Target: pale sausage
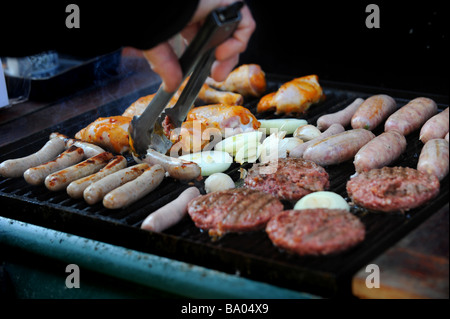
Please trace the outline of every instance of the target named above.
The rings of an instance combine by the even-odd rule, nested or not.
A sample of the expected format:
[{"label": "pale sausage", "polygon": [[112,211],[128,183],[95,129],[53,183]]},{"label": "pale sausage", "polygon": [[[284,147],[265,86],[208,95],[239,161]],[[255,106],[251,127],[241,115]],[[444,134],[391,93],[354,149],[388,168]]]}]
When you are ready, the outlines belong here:
[{"label": "pale sausage", "polygon": [[331,136],[314,143],[306,149],[303,155],[304,159],[312,161],[319,165],[325,166],[326,165],[335,165],[344,162],[353,158],[360,149],[363,146],[376,136],[370,131],[363,129],[353,129],[355,130],[350,130],[337,134]]},{"label": "pale sausage", "polygon": [[356,111],[351,120],[351,125],[353,129],[361,129],[373,130],[384,120],[395,111],[397,106],[395,100],[391,97],[387,95],[382,94],[378,95],[375,95],[368,98],[362,103]]},{"label": "pale sausage", "polygon": [[431,174],[436,175],[440,181],[447,176],[449,169],[449,143],[444,139],[432,139],[427,142],[423,147],[420,154],[417,167],[417,170]]},{"label": "pale sausage", "polygon": [[177,198],[149,215],[142,223],[141,228],[150,231],[161,232],[174,225],[180,221],[187,213],[187,207],[189,202],[193,199],[201,195],[199,189],[195,187],[189,187],[180,194]]},{"label": "pale sausage", "polygon": [[362,147],[357,153],[354,158],[355,169],[357,173],[368,171],[375,168],[381,168],[390,164],[400,157],[401,154],[406,150],[407,142],[404,135],[397,131],[388,131],[390,132],[385,132],[374,138]]},{"label": "pale sausage", "polygon": [[163,180],[165,175],[165,172],[161,165],[156,164],[148,168],[139,176],[135,179],[124,184],[105,195],[103,199],[103,206],[109,209],[117,209],[125,207],[135,202],[148,194],[158,187]]},{"label": "pale sausage", "polygon": [[317,121],[317,127],[322,131],[326,130],[333,124],[339,124],[345,127],[350,125],[352,118],[356,111],[359,107],[365,100],[361,98],[356,98],[352,103],[343,109],[337,112],[324,115],[320,117]]},{"label": "pale sausage", "polygon": [[0,175],[11,178],[21,177],[28,168],[34,167],[52,160],[62,152],[64,151],[65,145],[63,141],[59,140],[51,139],[37,152],[25,157],[14,159],[6,160],[0,164]]}]

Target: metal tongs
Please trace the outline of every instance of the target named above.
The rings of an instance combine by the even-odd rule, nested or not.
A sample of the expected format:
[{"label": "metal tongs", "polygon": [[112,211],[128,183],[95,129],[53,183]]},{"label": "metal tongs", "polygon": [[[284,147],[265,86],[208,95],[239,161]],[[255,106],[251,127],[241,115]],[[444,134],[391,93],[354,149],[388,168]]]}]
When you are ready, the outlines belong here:
[{"label": "metal tongs", "polygon": [[164,121],[167,115],[171,123],[175,128],[179,128],[185,119],[206,79],[210,72],[216,47],[232,35],[241,19],[240,11],[244,2],[237,2],[226,7],[217,9],[210,13],[196,36],[180,58],[179,62],[183,73],[183,82],[190,75],[187,83],[175,105],[171,108],[165,108],[177,90],[173,92],[166,92],[161,86],[154,97],[140,116],[134,116],[129,127],[130,148],[136,157],[144,158],[149,147],[160,153],[165,154],[171,149],[172,143],[164,133],[163,126]]}]

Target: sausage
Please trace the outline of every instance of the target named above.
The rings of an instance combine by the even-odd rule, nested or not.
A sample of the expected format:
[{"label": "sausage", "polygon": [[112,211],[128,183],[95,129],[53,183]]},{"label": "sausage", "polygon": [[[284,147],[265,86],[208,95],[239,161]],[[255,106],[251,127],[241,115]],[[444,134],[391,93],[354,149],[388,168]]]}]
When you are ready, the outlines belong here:
[{"label": "sausage", "polygon": [[201,169],[196,163],[168,156],[160,153],[154,150],[149,148],[147,152],[146,156],[140,159],[135,156],[133,156],[136,162],[146,163],[150,165],[154,165],[158,164],[162,166],[167,173],[172,177],[176,179],[183,180],[188,180],[196,178],[201,175]]},{"label": "sausage", "polygon": [[412,100],[388,117],[385,123],[385,132],[395,130],[399,132],[405,136],[418,129],[430,118],[436,114],[438,110],[436,103],[431,99],[423,97],[419,97]]},{"label": "sausage", "polygon": [[82,141],[77,139],[73,139],[68,137],[67,136],[57,132],[54,132],[50,134],[50,139],[58,138],[64,141],[67,148],[73,145],[82,148],[85,154],[85,158],[89,158],[104,152],[106,151],[102,148],[94,144]]},{"label": "sausage", "polygon": [[319,165],[335,165],[344,162],[353,158],[362,146],[366,144],[376,136],[370,131],[363,129],[354,129],[339,133],[314,143],[306,149],[303,155],[304,159],[312,161]]},{"label": "sausage", "polygon": [[46,177],[52,173],[75,164],[83,160],[84,152],[82,149],[75,146],[73,146],[68,149],[59,155],[53,160],[35,167],[30,168],[24,172],[23,176],[27,183],[34,185],[38,185],[43,183]]},{"label": "sausage", "polygon": [[83,193],[83,198],[88,204],[92,205],[102,200],[105,195],[114,189],[136,178],[144,172],[149,166],[149,165],[145,163],[141,163],[120,170],[111,174],[110,174],[95,182],[86,188]]},{"label": "sausage", "polygon": [[0,175],[11,178],[21,177],[28,168],[34,167],[52,160],[65,150],[65,145],[63,141],[50,139],[40,150],[35,153],[21,158],[6,160],[0,164]]},{"label": "sausage", "polygon": [[195,187],[189,187],[180,194],[177,198],[149,215],[142,223],[141,228],[150,231],[161,232],[165,230],[179,222],[187,213],[187,207],[189,202],[193,199],[201,195],[199,189]]},{"label": "sausage", "polygon": [[301,144],[297,146],[289,153],[289,157],[295,157],[300,158],[302,157],[305,150],[310,146],[315,143],[328,137],[345,131],[345,128],[340,124],[334,123],[336,124],[333,124],[318,137],[314,139],[307,142]]},{"label": "sausage", "polygon": [[322,131],[326,130],[333,124],[339,124],[345,127],[350,125],[352,118],[356,111],[359,107],[365,100],[361,98],[356,98],[352,103],[343,109],[337,112],[329,114],[324,115],[318,118],[317,123],[317,127]]},{"label": "sausage", "polygon": [[103,206],[109,209],[117,209],[125,207],[135,202],[148,194],[161,184],[165,175],[165,171],[161,165],[157,164],[148,168],[139,176],[135,179],[124,184],[108,193],[103,199]]},{"label": "sausage", "polygon": [[446,134],[449,130],[449,109],[448,106],[445,110],[437,114],[432,117],[427,121],[425,123],[422,127],[419,135],[419,139],[424,143],[432,139],[444,138]]},{"label": "sausage", "polygon": [[355,169],[357,173],[368,171],[374,168],[381,168],[390,164],[400,157],[401,154],[406,150],[407,142],[404,135],[397,131],[388,131],[390,132],[385,132],[374,138],[362,147],[357,153],[354,158]]},{"label": "sausage", "polygon": [[71,182],[84,177],[92,174],[98,171],[105,166],[108,162],[113,156],[112,153],[107,152],[103,152],[103,153],[87,159],[79,163],[53,173],[49,175],[45,179],[45,184],[48,189],[52,191],[57,191],[66,188]]},{"label": "sausage", "polygon": [[90,185],[106,176],[122,169],[127,166],[127,162],[126,158],[121,155],[117,155],[112,158],[101,170],[96,173],[87,176],[74,181],[69,184],[66,189],[69,196],[73,198],[82,198],[84,190]]},{"label": "sausage", "polygon": [[431,174],[437,176],[440,181],[448,174],[449,170],[449,143],[444,139],[432,139],[427,142],[423,147],[418,160],[417,170]]},{"label": "sausage", "polygon": [[395,111],[397,106],[395,100],[391,97],[387,95],[381,94],[379,95],[375,95],[368,98],[364,101],[356,111],[351,120],[351,125],[353,129],[358,129],[362,128],[364,129],[371,130],[375,129],[378,125]]}]

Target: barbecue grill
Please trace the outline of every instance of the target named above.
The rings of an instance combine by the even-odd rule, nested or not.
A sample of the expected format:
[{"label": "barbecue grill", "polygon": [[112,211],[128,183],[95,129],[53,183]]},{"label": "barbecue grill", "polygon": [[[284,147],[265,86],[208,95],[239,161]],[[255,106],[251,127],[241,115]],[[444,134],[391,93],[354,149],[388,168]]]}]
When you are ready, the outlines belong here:
[{"label": "barbecue grill", "polygon": [[[442,181],[439,195],[425,205],[402,214],[373,213],[357,207],[352,208],[352,212],[359,217],[366,227],[366,238],[361,244],[337,255],[314,257],[293,255],[275,248],[263,231],[240,234],[229,234],[214,242],[206,232],[199,231],[187,215],[182,221],[161,233],[140,230],[140,225],[149,214],[174,199],[185,189],[195,183],[204,193],[203,181],[181,182],[167,177],[158,188],[138,202],[124,209],[108,210],[101,203],[91,206],[83,201],[70,198],[65,191],[51,192],[43,186],[29,186],[22,178],[10,179],[1,177],[0,182],[0,243],[7,256],[13,256],[16,249],[32,254],[38,261],[38,265],[48,264],[38,256],[52,258],[52,272],[61,272],[61,268],[73,263],[82,267],[81,276],[87,271],[89,280],[100,281],[98,285],[109,289],[109,296],[129,297],[144,296],[168,297],[181,296],[206,298],[213,297],[290,298],[351,297],[351,277],[436,212],[448,208],[449,187],[447,178]],[[73,137],[76,132],[99,117],[120,114],[139,97],[156,92],[160,83],[153,83],[54,125],[0,147],[0,161],[28,155],[42,147],[52,132],[58,132]],[[313,124],[321,114],[337,112],[359,97],[363,98],[382,93],[392,96],[400,107],[423,93],[415,91],[366,84],[362,85],[333,80],[330,75],[319,79],[327,99],[310,108],[303,118]],[[330,180],[330,190],[347,198],[345,187],[347,181],[354,172],[353,163],[347,162],[340,165],[326,167]],[[422,144],[418,138],[418,131],[407,136],[407,150],[393,165],[416,167]],[[274,90],[294,76],[267,72],[268,92]],[[244,105],[260,119],[280,118],[272,113],[256,114],[257,99],[247,99]],[[436,101],[440,112],[448,106],[448,95],[433,92],[425,94]],[[233,164],[227,172],[239,184],[240,168],[249,168],[251,164]],[[124,279],[118,288],[107,276]],[[104,294],[92,287],[92,297]],[[284,202],[285,208],[292,208],[292,203]],[[23,261],[26,257],[17,257],[13,262]],[[96,273],[107,275],[97,280]],[[131,165],[134,161],[130,156],[126,158]],[[381,127],[373,132],[380,135]],[[299,74],[293,68],[289,73]],[[273,66],[274,70],[283,62]],[[131,286],[135,293],[129,292]]]},{"label": "barbecue grill", "polygon": [[[0,193],[4,217],[25,222],[130,249],[219,271],[228,274],[239,274],[240,277],[277,286],[288,290],[305,292],[315,295],[328,297],[349,293],[349,281],[352,275],[436,211],[445,205],[449,194],[448,179],[443,180],[438,197],[422,207],[400,214],[369,213],[363,209],[354,208],[353,213],[360,217],[367,229],[366,238],[363,243],[352,249],[334,256],[306,257],[291,255],[274,247],[263,231],[246,234],[229,234],[214,242],[206,232],[201,232],[187,216],[180,223],[161,233],[148,232],[140,229],[141,222],[153,211],[174,199],[194,182],[181,182],[167,177],[156,190],[138,202],[124,209],[110,210],[103,207],[101,203],[90,206],[83,200],[72,199],[65,191],[52,192],[41,186],[30,186],[21,178],[13,179],[1,178],[0,183]],[[1,148],[0,161],[24,156],[40,148],[48,139],[51,132],[58,132],[71,136],[98,117],[122,113],[127,105],[131,104],[135,95],[131,94],[74,118]],[[348,105],[357,97],[365,98],[381,91],[368,87],[356,87],[346,88],[344,84],[321,81],[327,97],[325,101],[311,108],[304,118],[312,124],[324,112],[334,112]],[[346,197],[345,183],[354,172],[353,164],[349,162],[341,165],[326,167],[330,180],[330,190]],[[422,145],[416,132],[407,137],[408,145],[407,150],[395,164],[415,168]],[[400,107],[413,97],[415,93],[387,91],[382,91],[394,97]],[[267,74],[268,90],[272,91],[289,79],[281,76]],[[226,172],[239,183],[241,165],[235,164]],[[441,111],[446,107],[445,97],[433,96]],[[256,115],[256,99],[244,104]],[[141,96],[154,92],[158,86],[153,86],[138,92]],[[273,113],[257,115],[261,118],[272,118]],[[203,181],[194,183],[204,192]],[[292,208],[292,204],[285,202],[285,208]],[[251,164],[243,164],[243,168],[249,168]],[[129,156],[128,160],[131,165],[134,160]]]}]

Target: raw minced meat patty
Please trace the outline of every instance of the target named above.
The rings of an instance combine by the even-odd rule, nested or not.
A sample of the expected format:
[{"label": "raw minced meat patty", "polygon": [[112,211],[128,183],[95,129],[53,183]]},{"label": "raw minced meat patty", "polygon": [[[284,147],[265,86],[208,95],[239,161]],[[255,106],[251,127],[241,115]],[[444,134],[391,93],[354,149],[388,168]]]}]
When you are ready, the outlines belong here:
[{"label": "raw minced meat patty", "polygon": [[274,245],[287,251],[301,255],[326,255],[340,252],[348,249],[364,240],[365,236],[365,226],[358,218],[346,210],[338,209],[333,209],[320,208],[316,209],[292,210],[286,210],[272,218],[268,223],[266,227],[266,232]]},{"label": "raw minced meat patty", "polygon": [[354,203],[367,209],[372,211],[395,212],[403,212],[422,205],[426,202],[435,197],[439,193],[440,185],[438,178],[433,175],[421,172],[415,169],[406,167],[386,167],[379,169],[373,169],[367,172],[361,173],[350,179],[347,183],[347,193]]},{"label": "raw minced meat patty", "polygon": [[244,188],[237,188],[214,192],[201,196],[192,200],[188,205],[188,213],[198,228],[208,230],[211,236],[221,236],[228,232],[242,232],[263,229],[266,225],[270,218],[283,210],[283,204],[276,198],[260,191]]},{"label": "raw minced meat patty", "polygon": [[263,191],[272,195],[280,199],[295,201],[310,193],[317,191],[322,191],[329,187],[329,178],[328,174],[324,168],[311,161],[306,160],[299,158],[279,158],[275,172],[265,173],[269,170],[271,163],[259,163],[255,164],[249,170],[244,182],[246,187]]}]

